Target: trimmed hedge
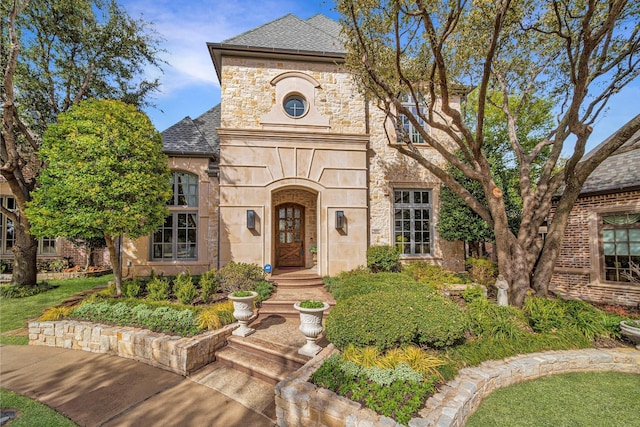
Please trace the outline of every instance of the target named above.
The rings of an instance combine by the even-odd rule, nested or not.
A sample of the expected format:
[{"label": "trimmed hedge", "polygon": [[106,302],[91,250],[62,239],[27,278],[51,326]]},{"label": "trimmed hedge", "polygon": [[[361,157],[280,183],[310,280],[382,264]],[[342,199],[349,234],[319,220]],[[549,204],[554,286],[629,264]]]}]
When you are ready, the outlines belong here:
[{"label": "trimmed hedge", "polygon": [[437,348],[449,346],[463,339],[466,322],[466,317],[463,311],[453,302],[433,293],[410,291],[401,292],[378,292],[354,296],[341,302],[333,308],[326,320],[327,338],[337,347],[342,349],[351,344],[357,347],[373,346],[382,351],[409,344]]},{"label": "trimmed hedge", "polygon": [[419,283],[407,274],[399,273],[371,273],[365,270],[352,270],[354,271],[340,273],[336,279],[328,280],[327,285],[328,290],[332,293],[336,301],[344,300],[355,295],[363,295],[376,292],[398,292],[417,291],[431,293],[435,292],[435,288],[427,284]]},{"label": "trimmed hedge", "polygon": [[394,272],[399,271],[401,267],[400,260],[400,253],[395,246],[387,246],[383,245],[381,246],[370,246],[367,250],[367,265],[371,270],[373,272]]}]

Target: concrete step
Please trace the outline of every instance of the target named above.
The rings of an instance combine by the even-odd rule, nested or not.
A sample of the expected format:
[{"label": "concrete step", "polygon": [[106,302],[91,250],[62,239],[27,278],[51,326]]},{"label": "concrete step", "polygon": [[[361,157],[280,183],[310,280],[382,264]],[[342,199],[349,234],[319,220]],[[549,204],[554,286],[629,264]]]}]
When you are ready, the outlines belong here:
[{"label": "concrete step", "polygon": [[189,376],[190,380],[206,386],[223,394],[251,409],[266,416],[275,423],[276,418],[275,409],[275,393],[273,384],[269,383],[245,373],[234,369],[219,362],[215,362],[206,366]]},{"label": "concrete step", "polygon": [[217,361],[238,371],[242,372],[266,382],[274,385],[286,378],[293,370],[284,365],[273,360],[257,356],[254,354],[234,347],[230,345],[216,352],[216,357]]},{"label": "concrete step", "polygon": [[320,276],[290,276],[284,277],[276,276],[271,278],[270,281],[280,288],[291,287],[324,287],[324,282]]},{"label": "concrete step", "polygon": [[234,336],[228,337],[228,345],[232,347],[254,355],[261,358],[271,360],[284,366],[293,371],[297,370],[307,362],[308,358],[302,356],[297,353],[299,347],[292,347],[261,339],[252,335],[244,338]]},{"label": "concrete step", "polygon": [[267,300],[262,302],[262,306],[259,311],[260,316],[278,315],[287,318],[299,318],[299,312],[294,307],[295,303],[305,299],[314,299],[324,301],[330,303],[330,308],[324,313],[324,317],[330,312],[332,307],[335,305],[335,301],[331,300],[329,301],[321,296],[311,298],[303,298],[283,300]]}]

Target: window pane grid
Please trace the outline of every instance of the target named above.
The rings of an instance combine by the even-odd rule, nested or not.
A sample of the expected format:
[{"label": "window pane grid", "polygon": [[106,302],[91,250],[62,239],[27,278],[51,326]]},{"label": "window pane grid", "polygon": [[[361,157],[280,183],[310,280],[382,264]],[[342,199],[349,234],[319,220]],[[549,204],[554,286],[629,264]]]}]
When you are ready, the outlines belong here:
[{"label": "window pane grid", "polygon": [[430,192],[425,190],[394,190],[394,226],[393,237],[396,247],[402,255],[423,255],[431,253],[431,223],[430,218],[431,214],[430,197]]},{"label": "window pane grid", "polygon": [[629,276],[631,273],[631,262],[640,266],[640,220],[638,220],[639,215],[623,215],[604,217],[604,227],[602,231],[602,244],[601,248],[604,259],[604,275],[606,281],[621,282],[631,283]]}]

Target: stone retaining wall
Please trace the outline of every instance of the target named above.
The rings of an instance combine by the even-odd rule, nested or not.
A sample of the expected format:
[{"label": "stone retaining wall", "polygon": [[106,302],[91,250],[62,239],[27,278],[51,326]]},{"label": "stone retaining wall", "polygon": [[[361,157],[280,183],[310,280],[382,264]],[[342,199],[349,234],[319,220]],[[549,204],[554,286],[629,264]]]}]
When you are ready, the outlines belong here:
[{"label": "stone retaining wall", "polygon": [[29,322],[29,344],[50,346],[116,355],[120,357],[132,359],[160,368],[183,375],[187,375],[215,360],[215,352],[226,344],[227,339],[238,324],[229,325],[217,331],[208,332],[187,338],[162,334],[139,328],[123,327],[113,327],[81,321],[51,321],[47,322]]},{"label": "stone retaining wall", "polygon": [[[439,392],[427,400],[426,405],[420,413],[421,418],[414,418],[408,423],[409,427],[461,427],[477,408],[485,397],[499,388],[548,375],[575,372],[608,371],[640,374],[640,352],[631,348],[594,349],[567,351],[555,351],[518,356],[498,361],[487,361],[476,367],[463,369],[454,380],[439,388]],[[276,385],[276,407],[277,423],[278,427],[303,425],[309,427],[321,426],[380,427],[396,427],[400,425],[392,419],[378,414],[330,391],[316,387],[308,381],[324,360],[336,351],[331,345],[294,374]]]}]

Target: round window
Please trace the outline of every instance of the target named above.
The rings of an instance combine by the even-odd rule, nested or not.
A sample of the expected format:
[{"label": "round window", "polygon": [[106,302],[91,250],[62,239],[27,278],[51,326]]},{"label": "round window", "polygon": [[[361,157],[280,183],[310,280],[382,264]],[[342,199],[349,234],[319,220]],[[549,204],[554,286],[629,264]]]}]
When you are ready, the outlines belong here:
[{"label": "round window", "polygon": [[297,118],[302,117],[306,113],[306,109],[307,105],[305,98],[298,94],[294,94],[286,97],[284,101],[284,108],[286,112],[290,117]]}]

